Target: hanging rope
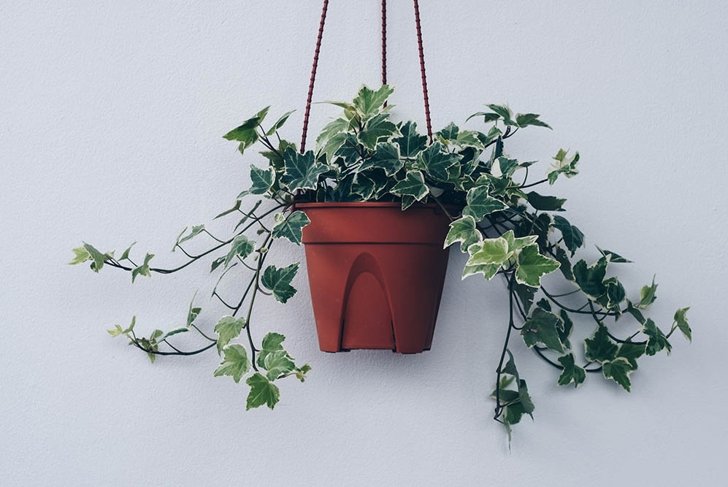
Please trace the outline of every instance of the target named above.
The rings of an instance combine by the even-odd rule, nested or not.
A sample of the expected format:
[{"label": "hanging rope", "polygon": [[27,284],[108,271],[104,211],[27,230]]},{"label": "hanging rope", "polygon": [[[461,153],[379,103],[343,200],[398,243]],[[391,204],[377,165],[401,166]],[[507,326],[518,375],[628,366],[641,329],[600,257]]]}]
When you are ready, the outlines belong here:
[{"label": "hanging rope", "polygon": [[427,132],[430,143],[432,143],[432,130],[427,83],[425,62],[421,28],[419,5],[418,0],[414,0],[415,22],[416,26],[418,47],[422,86],[424,103],[425,116],[426,120]]},{"label": "hanging rope", "polygon": [[305,153],[305,146],[312,100],[320,50],[325,23],[329,0],[323,0],[322,10],[320,20],[317,36],[312,67],[310,78],[304,117],[300,148],[301,153]]},{"label": "hanging rope", "polygon": [[387,7],[386,0],[382,0],[381,5],[381,52],[381,76],[383,85],[387,84]]}]

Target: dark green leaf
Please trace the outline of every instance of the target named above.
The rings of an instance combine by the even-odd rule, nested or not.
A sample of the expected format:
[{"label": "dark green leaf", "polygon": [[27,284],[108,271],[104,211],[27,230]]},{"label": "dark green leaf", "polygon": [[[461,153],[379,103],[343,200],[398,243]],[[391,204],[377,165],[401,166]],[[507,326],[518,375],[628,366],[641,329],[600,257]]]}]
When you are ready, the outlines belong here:
[{"label": "dark green leaf", "polygon": [[424,148],[427,141],[427,136],[419,135],[416,130],[416,124],[413,122],[406,122],[400,129],[402,136],[395,139],[395,140],[399,146],[401,157],[414,157]]},{"label": "dark green leaf", "polygon": [[573,275],[578,286],[588,295],[597,299],[606,293],[606,287],[604,283],[607,267],[607,259],[602,256],[594,265],[587,267],[585,260],[579,260],[573,267]]},{"label": "dark green leaf", "polygon": [[625,390],[629,392],[631,388],[631,384],[629,376],[633,370],[628,360],[618,356],[616,359],[604,362],[602,365],[603,376],[608,379],[611,379],[618,384],[622,386]]},{"label": "dark green leaf", "polygon": [[668,353],[671,351],[671,345],[665,335],[657,326],[652,319],[648,318],[643,325],[642,331],[648,338],[646,349],[646,354],[650,356],[654,355],[658,352],[666,349]]},{"label": "dark green leaf", "polygon": [[316,161],[313,151],[308,151],[303,155],[291,148],[287,148],[284,154],[285,173],[281,176],[281,181],[291,191],[307,189],[316,189],[318,183],[319,177],[328,171],[327,166]]},{"label": "dark green leaf", "polygon": [[687,312],[690,308],[686,306],[685,308],[681,308],[676,311],[674,317],[675,324],[680,330],[686,338],[690,341],[692,340],[692,331],[689,325],[687,317]]},{"label": "dark green leaf", "polygon": [[566,246],[571,252],[572,257],[577,249],[583,246],[584,240],[584,235],[577,227],[570,224],[568,220],[556,214],[553,218],[553,224],[562,234]]},{"label": "dark green leaf", "polygon": [[558,379],[558,385],[568,385],[573,383],[575,387],[584,382],[586,378],[586,371],[581,367],[576,365],[573,353],[569,353],[569,354],[559,357],[558,362],[562,365],[563,369]]},{"label": "dark green leaf", "polygon": [[246,410],[264,405],[266,405],[272,410],[279,400],[280,395],[278,387],[260,373],[255,373],[247,379],[246,383],[250,386],[250,390],[246,404]]},{"label": "dark green leaf", "polygon": [[297,245],[301,243],[302,235],[302,229],[311,222],[304,212],[298,210],[293,212],[286,217],[276,215],[276,219],[277,221],[272,230],[272,234],[273,238],[285,238]]},{"label": "dark green leaf", "polygon": [[566,200],[566,199],[559,198],[552,196],[544,196],[532,191],[527,194],[527,199],[530,205],[537,210],[548,211],[563,211],[562,207]]},{"label": "dark green leaf", "polygon": [[268,266],[265,270],[262,277],[262,281],[263,286],[270,290],[277,301],[284,303],[289,299],[295,295],[296,291],[290,284],[297,273],[299,266],[297,262],[286,267],[278,268],[273,265]]},{"label": "dark green leaf", "polygon": [[616,343],[610,338],[606,327],[600,324],[592,337],[585,339],[585,355],[588,360],[602,363],[606,361],[612,360],[616,357],[618,350]]},{"label": "dark green leaf", "polygon": [[531,315],[525,322],[521,331],[524,341],[529,348],[538,345],[543,345],[554,351],[560,352],[564,352],[564,348],[560,336],[559,332],[563,327],[563,323],[560,318],[552,313],[545,311],[540,308],[536,308]]}]

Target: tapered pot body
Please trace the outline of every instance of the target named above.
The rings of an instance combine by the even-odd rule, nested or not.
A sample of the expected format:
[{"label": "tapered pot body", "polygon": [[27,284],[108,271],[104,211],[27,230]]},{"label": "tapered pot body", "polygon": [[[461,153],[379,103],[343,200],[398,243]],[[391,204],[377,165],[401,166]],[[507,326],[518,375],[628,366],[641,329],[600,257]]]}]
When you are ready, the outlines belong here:
[{"label": "tapered pot body", "polygon": [[388,349],[401,353],[417,353],[430,349],[443,288],[448,259],[448,249],[442,249],[449,222],[447,216],[435,206],[419,205],[402,212],[400,203],[373,202],[369,203],[300,203],[295,206],[306,213],[312,223],[302,229],[312,301],[321,351],[334,352],[356,349]]}]

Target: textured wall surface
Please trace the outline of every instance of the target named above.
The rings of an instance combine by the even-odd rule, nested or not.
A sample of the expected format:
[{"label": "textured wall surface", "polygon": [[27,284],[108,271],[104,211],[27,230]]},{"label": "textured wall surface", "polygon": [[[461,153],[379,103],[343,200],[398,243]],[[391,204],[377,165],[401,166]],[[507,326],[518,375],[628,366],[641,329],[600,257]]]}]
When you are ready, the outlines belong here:
[{"label": "textured wall surface", "polygon": [[[304,273],[297,278],[299,294],[288,306],[261,300],[257,336],[272,328],[285,332],[292,355],[313,365],[308,382],[283,381],[281,402],[275,409],[244,412],[244,388],[211,375],[218,361],[214,353],[150,364],[144,356],[105,334],[105,327],[137,317],[140,330],[180,323],[194,291],[210,289],[206,263],[169,278],[142,279],[132,287],[126,274],[69,267],[70,249],[86,239],[102,248],[122,248],[136,239],[138,248],[156,251],[158,262],[177,262],[168,250],[182,226],[208,221],[246,185],[248,162],[221,135],[266,104],[277,113],[298,108],[285,131],[298,138],[320,5],[313,1],[259,2],[129,2],[2,1],[0,20],[0,481],[1,485],[492,485],[717,485],[726,472],[722,442],[727,436],[725,354],[728,332],[724,318],[728,160],[727,30],[728,4],[720,1],[500,2],[422,0],[422,10],[434,126],[461,121],[488,102],[508,102],[515,110],[540,112],[555,130],[531,129],[512,139],[511,155],[546,161],[562,146],[582,152],[581,174],[555,188],[568,198],[568,217],[588,235],[587,258],[595,255],[594,243],[617,251],[637,262],[621,270],[633,291],[656,275],[660,285],[654,314],[664,325],[678,306],[690,305],[695,337],[692,346],[677,338],[673,354],[645,360],[636,374],[631,395],[592,376],[581,390],[558,388],[555,373],[515,340],[513,349],[536,402],[535,420],[517,426],[510,453],[502,427],[490,420],[493,404],[489,397],[507,318],[502,282],[459,281],[463,258],[452,255],[433,351],[416,356],[398,356],[388,352],[319,353]],[[349,99],[362,83],[378,83],[378,1],[331,2],[315,100]],[[411,3],[390,5],[390,61],[396,117],[423,121]],[[337,112],[328,105],[315,105],[311,124],[314,132]],[[207,327],[223,311],[202,299]],[[303,254],[292,244],[277,258],[284,263]]]}]

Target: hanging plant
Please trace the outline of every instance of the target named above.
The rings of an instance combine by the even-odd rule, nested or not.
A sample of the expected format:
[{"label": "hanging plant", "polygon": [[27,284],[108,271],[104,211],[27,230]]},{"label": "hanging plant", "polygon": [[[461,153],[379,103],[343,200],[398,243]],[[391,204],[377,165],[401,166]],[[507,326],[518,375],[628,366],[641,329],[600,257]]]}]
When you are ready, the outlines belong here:
[{"label": "hanging plant", "polygon": [[[536,191],[578,174],[579,154],[559,149],[542,179],[531,181],[533,162],[521,162],[507,153],[504,146],[511,137],[530,127],[549,127],[534,113],[515,113],[505,105],[492,105],[468,118],[481,122],[480,130],[465,130],[451,123],[430,138],[419,133],[414,121],[394,122],[386,102],[393,90],[387,84],[376,90],[363,87],[352,102],[338,103],[343,115],[326,125],[317,138],[316,149],[301,152],[280,133],[290,112],[269,123],[267,107],[225,135],[244,153],[257,144],[263,147],[261,163],[250,166],[251,187],[239,194],[233,207],[216,218],[240,218],[229,237],[214,235],[202,224],[182,231],[173,247],[186,255],[186,262],[174,268],[153,267],[151,253],[133,257],[131,246],[119,254],[99,251],[89,243],[75,249],[72,264],[88,262],[95,273],[107,266],[131,272],[131,278],[176,272],[209,256],[219,284],[233,269],[245,269],[251,278],[234,299],[222,296],[216,285],[211,295],[230,311],[208,333],[198,324],[199,307],[190,304],[185,325],[168,331],[156,330],[146,337],[136,331],[134,318],[129,326],[116,325],[108,333],[128,338],[130,344],[146,353],[152,361],[159,355],[193,355],[214,348],[222,359],[214,374],[248,384],[247,409],[265,405],[272,409],[279,400],[279,380],[292,376],[303,382],[311,367],[296,362],[284,347],[284,335],[270,332],[259,343],[254,339],[255,303],[261,293],[284,304],[296,295],[293,281],[299,269],[298,261],[282,267],[265,263],[280,241],[317,244],[323,238],[337,240],[342,231],[330,231],[331,214],[345,217],[347,233],[363,226],[374,210],[394,211],[368,239],[383,248],[381,238],[392,238],[387,229],[408,225],[428,233],[422,239],[432,256],[444,255],[443,264],[431,273],[435,290],[413,307],[431,307],[413,348],[398,351],[415,352],[429,348],[447,256],[445,248],[456,247],[468,256],[462,278],[503,279],[509,316],[494,386],[495,419],[509,428],[535,411],[525,379],[520,375],[509,344],[516,334],[548,365],[558,370],[554,378],[560,385],[579,387],[590,372],[631,391],[630,375],[638,368],[638,359],[672,350],[671,338],[678,329],[688,340],[692,337],[685,307],[675,311],[673,324],[663,329],[645,313],[655,300],[657,285],[653,280],[636,293],[628,293],[612,270],[630,261],[615,252],[601,248],[595,262],[578,256],[586,241],[583,232],[563,216],[565,199]],[[344,256],[343,276],[372,275],[360,296],[385,293],[378,308],[370,311],[396,323],[388,272],[373,270],[385,260],[377,251],[357,249]],[[341,336],[349,305],[338,303],[332,331],[327,313],[314,304],[322,349],[366,348],[367,327],[356,332],[349,347]],[[198,333],[203,345],[188,352],[173,344],[176,334]],[[204,239],[213,242],[207,251],[192,254],[185,248],[191,239]],[[571,334],[575,327],[590,327],[589,337],[580,342]],[[354,272],[352,261],[362,254],[371,255],[374,263],[364,263]],[[565,292],[555,292],[557,275],[571,288]],[[360,243],[363,236],[347,234],[338,241]],[[382,346],[397,350],[399,338],[395,323],[394,339]],[[357,285],[344,280],[349,293]],[[317,273],[312,267],[309,252],[309,275]],[[621,319],[617,332],[611,325]]]}]

